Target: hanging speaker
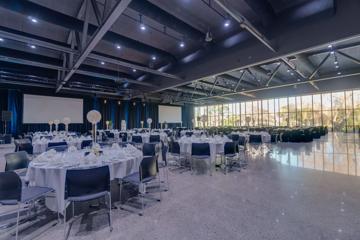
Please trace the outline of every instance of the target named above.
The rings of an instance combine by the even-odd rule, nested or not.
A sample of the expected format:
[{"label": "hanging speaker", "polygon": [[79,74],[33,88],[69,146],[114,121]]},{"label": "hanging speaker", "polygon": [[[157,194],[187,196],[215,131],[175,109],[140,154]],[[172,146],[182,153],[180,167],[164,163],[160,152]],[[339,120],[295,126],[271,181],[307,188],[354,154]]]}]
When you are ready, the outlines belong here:
[{"label": "hanging speaker", "polygon": [[7,121],[11,121],[12,116],[12,112],[10,111],[2,111],[1,117],[3,122]]}]

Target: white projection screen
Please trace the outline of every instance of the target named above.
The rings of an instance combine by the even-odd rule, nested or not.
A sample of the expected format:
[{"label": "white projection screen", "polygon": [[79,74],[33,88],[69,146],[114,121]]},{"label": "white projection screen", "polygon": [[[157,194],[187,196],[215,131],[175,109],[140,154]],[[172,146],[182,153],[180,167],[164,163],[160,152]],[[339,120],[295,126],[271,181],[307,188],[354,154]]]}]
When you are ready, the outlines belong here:
[{"label": "white projection screen", "polygon": [[179,123],[182,121],[182,117],[181,108],[182,107],[172,106],[159,105],[159,122],[162,123],[166,121],[168,123]]},{"label": "white projection screen", "polygon": [[30,95],[24,94],[23,111],[23,124],[30,124],[47,123],[51,120],[59,119],[61,122],[64,117],[68,117],[71,119],[71,123],[83,123],[83,99],[70,98],[54,97],[35,95]]}]

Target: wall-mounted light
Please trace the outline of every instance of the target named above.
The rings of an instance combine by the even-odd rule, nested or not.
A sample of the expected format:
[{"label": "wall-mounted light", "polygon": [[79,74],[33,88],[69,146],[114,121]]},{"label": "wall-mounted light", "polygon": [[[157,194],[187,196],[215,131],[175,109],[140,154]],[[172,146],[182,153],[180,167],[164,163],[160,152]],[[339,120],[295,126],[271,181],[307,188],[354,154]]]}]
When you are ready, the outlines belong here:
[{"label": "wall-mounted light", "polygon": [[106,98],[104,101],[104,104],[108,103],[107,102]]}]

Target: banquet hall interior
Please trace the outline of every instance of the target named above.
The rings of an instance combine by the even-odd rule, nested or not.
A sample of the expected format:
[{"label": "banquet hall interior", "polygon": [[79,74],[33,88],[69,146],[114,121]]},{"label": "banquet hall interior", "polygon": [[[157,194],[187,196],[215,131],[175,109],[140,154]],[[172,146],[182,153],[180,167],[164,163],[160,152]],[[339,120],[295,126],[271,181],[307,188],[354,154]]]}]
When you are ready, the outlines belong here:
[{"label": "banquet hall interior", "polygon": [[0,239],[38,239],[101,240],[114,239],[201,240],[256,239],[279,240],[322,239],[343,240],[360,239],[360,1],[356,0],[50,0],[0,0]]}]

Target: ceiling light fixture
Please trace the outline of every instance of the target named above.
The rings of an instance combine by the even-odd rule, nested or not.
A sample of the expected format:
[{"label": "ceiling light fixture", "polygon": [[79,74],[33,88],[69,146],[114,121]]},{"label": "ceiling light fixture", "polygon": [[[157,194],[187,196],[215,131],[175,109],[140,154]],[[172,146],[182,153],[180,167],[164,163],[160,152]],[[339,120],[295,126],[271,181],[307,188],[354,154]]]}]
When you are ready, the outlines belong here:
[{"label": "ceiling light fixture", "polygon": [[133,73],[134,72],[138,71],[136,69],[132,69]]},{"label": "ceiling light fixture", "polygon": [[338,63],[338,61],[334,61],[334,64],[337,65]]},{"label": "ceiling light fixture", "polygon": [[34,23],[38,23],[38,20],[35,18],[30,16],[28,17],[30,21]]},{"label": "ceiling light fixture", "polygon": [[28,45],[31,47],[29,48],[36,49],[36,46],[34,45]]},{"label": "ceiling light fixture", "polygon": [[333,51],[330,52],[331,54],[335,54],[335,52]]},{"label": "ceiling light fixture", "polygon": [[154,54],[151,59],[154,61],[158,59],[157,58]]},{"label": "ceiling light fixture", "polygon": [[4,42],[4,39],[2,38],[0,38],[0,42]]},{"label": "ceiling light fixture", "polygon": [[330,43],[328,46],[328,48],[332,48],[333,47]]},{"label": "ceiling light fixture", "polygon": [[229,19],[225,19],[224,24],[223,24],[225,28],[228,28],[231,24],[230,20]]},{"label": "ceiling light fixture", "polygon": [[100,65],[105,65],[105,62],[103,61],[99,62],[102,64]]},{"label": "ceiling light fixture", "polygon": [[121,49],[121,46],[120,45],[116,45],[117,50],[118,49]]},{"label": "ceiling light fixture", "polygon": [[145,23],[144,25],[142,18],[142,15],[141,14],[139,15],[140,21],[140,29],[143,31],[147,30],[146,29]]},{"label": "ceiling light fixture", "polygon": [[179,44],[180,49],[181,48],[184,48],[185,46],[185,44],[182,40]]},{"label": "ceiling light fixture", "polygon": [[340,67],[337,65],[334,67],[337,69]]},{"label": "ceiling light fixture", "polygon": [[337,75],[341,75],[341,72],[338,72]]}]

